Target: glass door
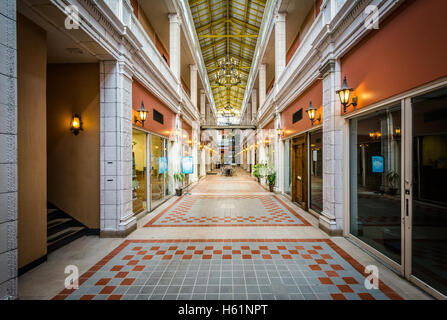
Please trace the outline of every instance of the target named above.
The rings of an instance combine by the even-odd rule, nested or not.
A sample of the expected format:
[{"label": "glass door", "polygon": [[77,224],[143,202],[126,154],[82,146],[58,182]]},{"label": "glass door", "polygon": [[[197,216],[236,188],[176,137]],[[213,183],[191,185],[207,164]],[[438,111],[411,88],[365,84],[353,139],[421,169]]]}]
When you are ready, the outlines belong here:
[{"label": "glass door", "polygon": [[165,148],[164,139],[160,137],[155,135],[151,135],[151,209],[153,209],[160,204],[164,200],[165,190],[165,175],[167,172],[167,158],[165,154]]},{"label": "glass door", "polygon": [[429,286],[429,291],[440,293],[447,296],[447,87],[436,91],[406,100],[407,122],[412,129],[406,140],[407,153],[405,185],[406,193],[406,247],[407,258],[405,268],[407,277],[415,279],[422,282],[424,286]]},{"label": "glass door", "polygon": [[147,149],[147,134],[141,131],[133,129],[132,134],[133,143],[132,146],[132,199],[133,213],[137,214],[146,210],[147,210]]}]

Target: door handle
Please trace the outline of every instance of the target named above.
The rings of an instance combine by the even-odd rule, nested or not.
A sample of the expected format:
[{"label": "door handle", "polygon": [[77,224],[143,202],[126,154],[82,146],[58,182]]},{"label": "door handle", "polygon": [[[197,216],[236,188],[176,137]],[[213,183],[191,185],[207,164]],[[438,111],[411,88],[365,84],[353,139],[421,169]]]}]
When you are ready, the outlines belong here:
[{"label": "door handle", "polygon": [[405,206],[406,214],[407,218],[409,215],[409,199],[408,198],[404,200],[406,200],[406,208]]},{"label": "door handle", "polygon": [[297,176],[297,180],[300,180],[301,182],[302,178],[301,176]]}]

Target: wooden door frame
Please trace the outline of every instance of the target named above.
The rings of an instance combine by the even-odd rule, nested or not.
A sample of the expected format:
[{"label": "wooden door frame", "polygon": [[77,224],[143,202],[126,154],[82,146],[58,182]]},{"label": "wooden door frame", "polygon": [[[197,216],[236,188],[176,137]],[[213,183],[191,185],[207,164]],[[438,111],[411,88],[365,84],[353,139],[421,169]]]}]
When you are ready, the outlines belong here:
[{"label": "wooden door frame", "polygon": [[[292,196],[292,201],[297,203],[305,210],[307,211],[309,207],[308,192],[308,133],[305,133],[292,139],[291,143],[292,161],[292,188],[291,192]],[[296,147],[302,144],[304,145],[303,155],[305,158],[303,162],[304,165],[302,177],[303,189],[303,203],[298,203],[297,201],[296,194],[296,182],[297,178],[296,161]]]}]

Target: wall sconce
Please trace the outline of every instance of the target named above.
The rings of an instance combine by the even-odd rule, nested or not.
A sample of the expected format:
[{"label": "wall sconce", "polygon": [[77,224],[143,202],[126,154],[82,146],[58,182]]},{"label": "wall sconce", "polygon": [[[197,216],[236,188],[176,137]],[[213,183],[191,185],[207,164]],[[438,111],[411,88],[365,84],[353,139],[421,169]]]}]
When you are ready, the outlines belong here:
[{"label": "wall sconce", "polygon": [[283,134],[284,130],[280,128],[277,128],[276,130],[278,137],[281,137]]},{"label": "wall sconce", "polygon": [[395,134],[396,136],[400,136],[401,134],[401,130],[399,127],[395,129]]},{"label": "wall sconce", "polygon": [[137,110],[139,113],[139,120],[137,116],[135,116],[134,121],[135,124],[140,123],[141,123],[142,126],[144,126],[144,122],[146,121],[147,117],[147,111],[144,106],[144,102],[142,100],[141,106],[139,110]]},{"label": "wall sconce", "polygon": [[350,88],[347,84],[347,80],[345,75],[344,78],[343,84],[341,89],[336,91],[336,92],[339,96],[340,100],[344,107],[344,113],[348,107],[352,105],[352,106],[356,107],[358,102],[358,98],[357,96],[353,96],[352,98],[352,102],[350,104],[349,101],[350,95],[354,88]]},{"label": "wall sconce", "polygon": [[315,118],[317,109],[312,105],[312,101],[310,101],[310,103],[309,107],[306,111],[310,120],[312,125],[314,125],[314,122],[318,120],[320,123],[321,121],[321,114],[319,114],[317,118]]},{"label": "wall sconce", "polygon": [[75,136],[79,134],[80,131],[83,131],[83,125],[82,120],[80,115],[75,114],[72,118],[70,130],[72,131]]}]

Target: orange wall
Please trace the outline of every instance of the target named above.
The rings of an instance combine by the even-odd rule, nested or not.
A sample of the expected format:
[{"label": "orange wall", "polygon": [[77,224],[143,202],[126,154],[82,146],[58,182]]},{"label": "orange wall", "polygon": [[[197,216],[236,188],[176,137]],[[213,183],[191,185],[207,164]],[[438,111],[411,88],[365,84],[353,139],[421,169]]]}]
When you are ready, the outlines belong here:
[{"label": "orange wall", "polygon": [[[100,91],[99,64],[94,63],[86,64],[48,64],[47,110],[48,180],[48,201],[67,213],[91,229],[100,229]],[[71,119],[74,114],[81,114],[84,130],[76,136],[69,131]]]},{"label": "orange wall", "polygon": [[[341,60],[342,76],[347,75],[348,85],[355,89],[355,93],[359,98],[357,109],[367,106],[447,75],[447,20],[445,16],[447,9],[447,0],[409,0],[385,21],[380,24],[380,29],[374,31],[363,40]],[[351,106],[346,112],[350,112],[355,109]]]},{"label": "orange wall", "polygon": [[274,119],[272,120],[268,123],[261,129],[266,130],[274,129]]},{"label": "orange wall", "polygon": [[[316,113],[316,119],[320,114],[322,119],[322,80],[317,80],[304,92],[292,103],[281,113],[281,127],[284,131],[283,137],[290,136],[308,129],[312,127],[312,125],[306,112],[308,108],[311,100],[314,107],[318,109]],[[302,120],[292,123],[293,114],[302,108],[303,110],[303,116]],[[314,126],[319,125],[321,122],[315,121]]]},{"label": "orange wall", "polygon": [[46,255],[47,251],[47,179],[46,126],[46,80],[47,74],[46,70],[47,56],[46,35],[45,31],[23,16],[18,13],[17,18],[17,88],[18,110],[17,114],[18,124],[17,130],[18,160],[17,170],[18,176],[18,268],[22,267]]},{"label": "orange wall", "polygon": [[[156,97],[146,89],[138,82],[134,78],[132,86],[132,101],[133,115],[132,120],[135,126],[134,120],[134,116],[137,115],[136,110],[140,110],[141,103],[143,100],[146,111],[148,109],[147,119],[144,124],[144,129],[164,136],[169,138],[171,132],[175,127],[175,113],[173,112],[167,107]],[[153,120],[153,111],[154,109],[163,114],[164,118],[164,124],[160,124],[159,122]],[[135,125],[142,127],[139,123]]]}]

